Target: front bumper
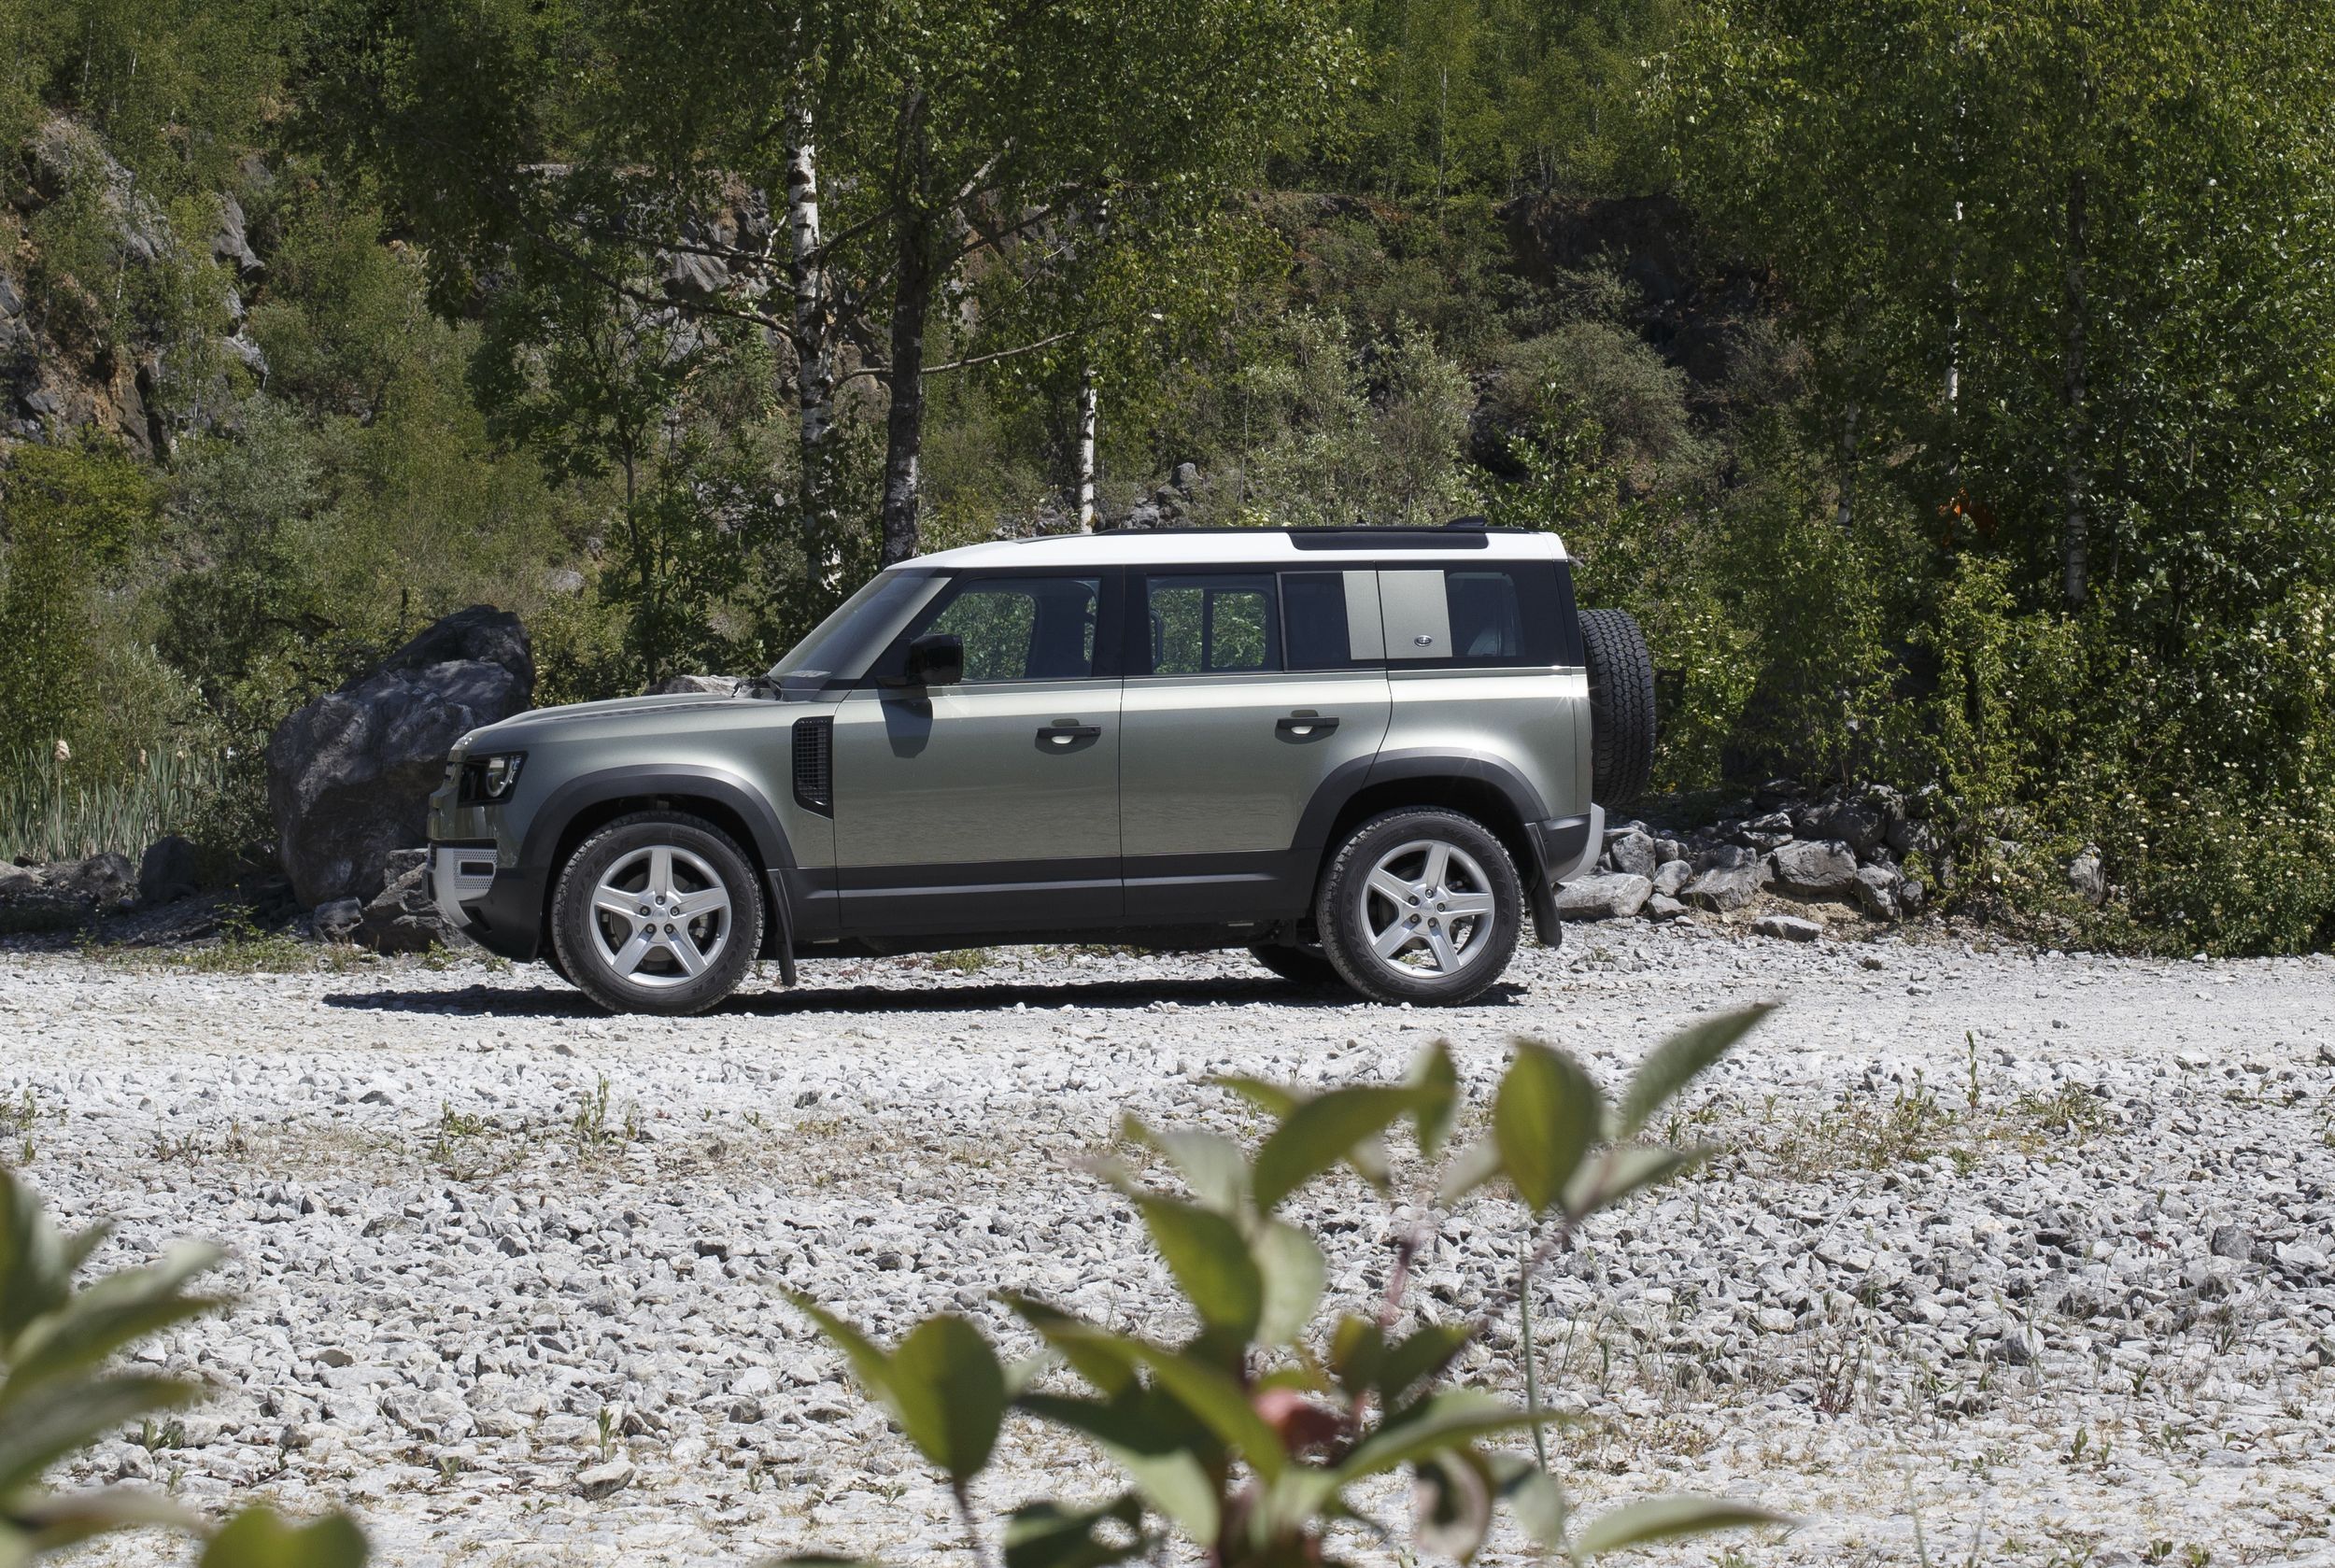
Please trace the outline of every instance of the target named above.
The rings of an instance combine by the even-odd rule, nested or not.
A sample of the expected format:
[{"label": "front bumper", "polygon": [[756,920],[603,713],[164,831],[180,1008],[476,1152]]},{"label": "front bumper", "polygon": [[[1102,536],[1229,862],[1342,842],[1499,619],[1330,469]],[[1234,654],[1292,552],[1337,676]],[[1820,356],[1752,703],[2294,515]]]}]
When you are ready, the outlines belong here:
[{"label": "front bumper", "polygon": [[519,868],[499,868],[496,847],[491,841],[432,843],[430,860],[432,897],[445,922],[490,952],[516,961],[533,961],[541,948],[541,905],[536,891],[537,879]]},{"label": "front bumper", "polygon": [[483,900],[491,890],[496,869],[496,855],[492,845],[432,845],[431,858],[431,883],[432,898],[444,921],[460,930],[472,924],[472,916],[464,906]]}]

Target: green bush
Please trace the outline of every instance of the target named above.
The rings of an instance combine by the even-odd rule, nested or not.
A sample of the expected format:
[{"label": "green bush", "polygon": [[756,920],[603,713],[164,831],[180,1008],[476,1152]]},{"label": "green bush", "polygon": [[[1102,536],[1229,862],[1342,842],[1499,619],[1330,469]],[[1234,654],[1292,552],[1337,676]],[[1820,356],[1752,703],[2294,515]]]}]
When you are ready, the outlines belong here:
[{"label": "green bush", "polygon": [[[1597,1213],[1693,1165],[1704,1151],[1663,1146],[1646,1136],[1658,1111],[1764,1014],[1759,1008],[1705,1022],[1655,1048],[1615,1106],[1569,1055],[1521,1040],[1495,1095],[1484,1140],[1445,1159],[1464,1097],[1448,1048],[1429,1047],[1404,1084],[1360,1084],[1314,1093],[1245,1079],[1228,1081],[1273,1123],[1252,1155],[1222,1135],[1126,1123],[1125,1140],[1172,1167],[1185,1192],[1163,1192],[1114,1161],[1095,1167],[1139,1211],[1153,1246],[1190,1308],[1191,1333],[1172,1341],[1118,1333],[1026,1295],[1006,1298],[1066,1374],[1050,1377],[1043,1363],[1005,1363],[969,1319],[935,1316],[886,1349],[815,1303],[801,1303],[955,1495],[975,1561],[991,1561],[969,1493],[1013,1414],[1087,1441],[1119,1466],[1127,1489],[1101,1502],[1029,1502],[1015,1509],[1002,1530],[1009,1568],[1090,1568],[1168,1552],[1175,1536],[1224,1568],[1325,1561],[1337,1533],[1394,1538],[1352,1493],[1371,1479],[1408,1472],[1418,1502],[1412,1537],[1422,1551],[1472,1561],[1504,1504],[1542,1552],[1581,1561],[1633,1546],[1777,1519],[1761,1508],[1716,1499],[1658,1497],[1577,1520],[1549,1463],[1543,1430],[1566,1419],[1542,1406],[1530,1303],[1535,1278]],[[1345,1167],[1384,1194],[1395,1180],[1384,1137],[1403,1123],[1429,1165],[1416,1221],[1398,1228],[1382,1299],[1366,1310],[1320,1318],[1327,1265],[1319,1245],[1281,1211],[1297,1191]],[[1487,1307],[1456,1322],[1410,1316],[1410,1266],[1436,1240],[1436,1217],[1494,1181],[1509,1187],[1529,1215],[1516,1274],[1492,1287]],[[1454,1364],[1501,1312],[1519,1312],[1528,1403],[1521,1409],[1455,1380]],[[1506,1446],[1530,1434],[1533,1457]]]}]

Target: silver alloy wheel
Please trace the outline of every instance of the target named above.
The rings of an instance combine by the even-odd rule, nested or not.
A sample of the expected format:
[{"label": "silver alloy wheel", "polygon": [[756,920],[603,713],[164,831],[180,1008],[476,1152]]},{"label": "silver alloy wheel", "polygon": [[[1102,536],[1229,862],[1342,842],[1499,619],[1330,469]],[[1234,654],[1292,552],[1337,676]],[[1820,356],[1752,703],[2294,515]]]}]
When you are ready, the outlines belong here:
[{"label": "silver alloy wheel", "polygon": [[729,891],[710,862],[692,851],[670,845],[652,845],[625,854],[608,867],[593,891],[590,927],[599,954],[613,973],[636,985],[661,989],[686,983],[716,962],[729,941],[733,922]]},{"label": "silver alloy wheel", "polygon": [[1496,909],[1492,881],[1473,855],[1441,840],[1419,840],[1404,843],[1379,857],[1364,883],[1358,901],[1359,925],[1377,962],[1397,974],[1450,976],[1472,965],[1487,949]]}]

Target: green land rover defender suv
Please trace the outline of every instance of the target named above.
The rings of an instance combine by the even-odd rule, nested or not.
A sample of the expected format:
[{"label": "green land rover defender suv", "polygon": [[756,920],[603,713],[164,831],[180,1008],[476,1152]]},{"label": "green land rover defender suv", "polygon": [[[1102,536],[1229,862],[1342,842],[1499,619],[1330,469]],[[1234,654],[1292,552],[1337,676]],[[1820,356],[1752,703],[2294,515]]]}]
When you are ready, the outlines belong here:
[{"label": "green land rover defender suv", "polygon": [[1461,525],[1441,529],[1125,531],[982,544],[884,570],[763,676],[721,693],[654,696],[533,711],[464,736],[431,804],[432,894],[446,918],[494,954],[545,962],[610,1010],[686,1014],[716,1003],[764,956],[792,983],[797,959],[1075,940],[1192,949],[1242,946],[1291,982],[1344,985],[1384,1003],[1463,1004],[1502,975],[1529,913],[1544,944],[1559,940],[1552,890],[1599,859],[1605,809],[1646,788],[1653,746],[1653,674],[1636,625],[1620,612],[1576,612],[1568,558],[1555,536]]}]

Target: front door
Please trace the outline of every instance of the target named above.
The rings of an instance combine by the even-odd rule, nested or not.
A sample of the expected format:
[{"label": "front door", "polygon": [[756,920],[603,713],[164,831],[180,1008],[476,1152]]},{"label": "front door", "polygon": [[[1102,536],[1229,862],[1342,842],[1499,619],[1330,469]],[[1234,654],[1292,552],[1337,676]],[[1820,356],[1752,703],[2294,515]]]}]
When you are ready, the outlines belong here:
[{"label": "front door", "polygon": [[[1120,684],[1106,643],[1111,574],[961,575],[910,623],[870,681],[838,706],[834,734],[835,843],[843,932],[850,935],[936,936],[1047,932],[1116,924],[1122,913],[1119,816]],[[962,683],[928,688],[895,685],[909,639],[930,633],[960,636],[966,651]]]},{"label": "front door", "polygon": [[1128,646],[1121,819],[1130,925],[1287,917],[1302,913],[1311,897],[1311,858],[1293,853],[1300,820],[1322,784],[1342,767],[1366,765],[1380,746],[1391,712],[1374,572],[1255,571],[1132,573],[1126,589],[1131,613],[1149,639]]}]

